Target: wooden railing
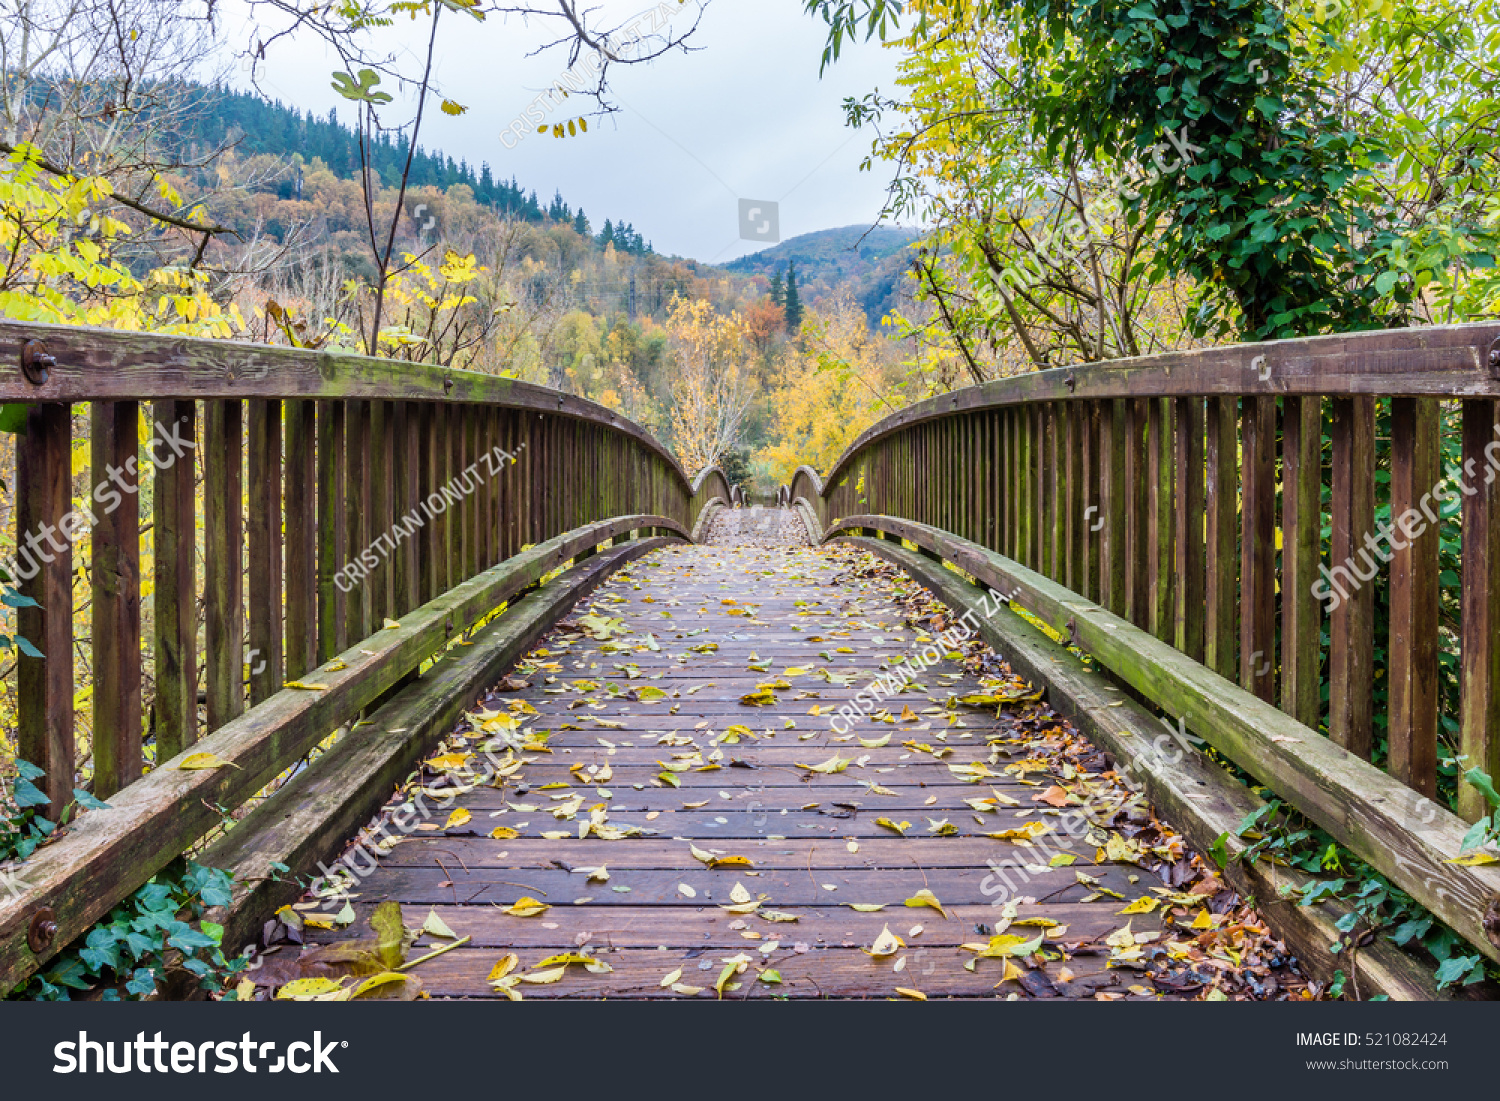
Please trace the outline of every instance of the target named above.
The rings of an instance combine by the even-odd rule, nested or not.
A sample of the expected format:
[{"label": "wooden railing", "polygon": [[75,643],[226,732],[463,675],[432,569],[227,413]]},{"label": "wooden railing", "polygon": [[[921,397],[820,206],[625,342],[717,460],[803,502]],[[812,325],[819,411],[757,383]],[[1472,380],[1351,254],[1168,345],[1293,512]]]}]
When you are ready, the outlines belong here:
[{"label": "wooden railing", "polygon": [[[1490,956],[1500,960],[1500,873],[1445,863],[1459,854],[1465,823],[1435,804],[1440,757],[1500,774],[1500,327],[1487,324],[1354,334],[1220,348],[1035,373],[949,394],[908,407],[864,432],[823,479],[804,467],[792,484],[792,499],[823,533],[864,532],[908,541],[968,572],[1048,622],[1146,700],[1168,711],[1432,909]],[[1458,780],[1459,812],[1470,822],[1489,809],[1480,791]],[[1389,505],[1392,527],[1377,526],[1377,509]],[[1377,638],[1377,610],[1389,625]]]},{"label": "wooden railing", "polygon": [[[7,987],[220,821],[212,807],[232,809],[408,677],[436,652],[548,573],[607,542],[657,534],[686,537],[707,502],[726,498],[729,487],[716,469],[691,483],[671,454],[640,427],[589,401],[519,382],[462,371],[276,347],[0,322],[0,401],[27,404],[25,432],[15,438],[15,576],[35,605],[19,610],[17,631],[44,655],[19,658],[16,695],[18,756],[44,769],[54,818],[82,782],[109,803],[31,859],[21,898],[0,897],[0,990]],[[90,656],[92,738],[82,761],[75,740],[74,644]],[[191,750],[212,752],[237,767],[203,772],[173,770],[168,763]],[[82,566],[91,581],[86,620],[75,621],[74,574]],[[52,927],[45,952],[26,945],[43,910]],[[80,538],[89,543],[86,562],[71,547]],[[152,624],[143,646],[143,610]]]}]

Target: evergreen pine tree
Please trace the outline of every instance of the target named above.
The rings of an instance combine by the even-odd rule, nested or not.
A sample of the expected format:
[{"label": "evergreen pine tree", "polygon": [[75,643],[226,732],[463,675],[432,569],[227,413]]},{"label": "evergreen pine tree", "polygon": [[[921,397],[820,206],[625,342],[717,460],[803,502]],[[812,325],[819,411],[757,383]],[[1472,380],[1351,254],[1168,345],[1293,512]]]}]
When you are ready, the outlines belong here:
[{"label": "evergreen pine tree", "polygon": [[574,230],[581,236],[588,237],[591,231],[589,223],[581,207],[577,212],[574,221]]},{"label": "evergreen pine tree", "polygon": [[779,268],[774,271],[770,281],[769,295],[773,304],[780,307],[785,307],[785,288],[781,271]]},{"label": "evergreen pine tree", "polygon": [[796,280],[795,261],[789,261],[785,292],[785,316],[787,332],[791,335],[795,335],[799,332],[803,316],[803,308],[801,303]]}]

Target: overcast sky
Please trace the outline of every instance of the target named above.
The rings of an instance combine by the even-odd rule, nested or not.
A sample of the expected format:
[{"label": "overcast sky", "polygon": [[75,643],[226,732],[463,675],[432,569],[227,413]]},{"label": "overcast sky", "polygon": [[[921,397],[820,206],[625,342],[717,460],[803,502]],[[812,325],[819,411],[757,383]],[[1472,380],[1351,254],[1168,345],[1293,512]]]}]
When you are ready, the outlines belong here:
[{"label": "overcast sky", "polygon": [[[817,72],[825,35],[822,22],[803,13],[802,0],[710,0],[694,42],[699,52],[670,54],[649,64],[612,67],[612,84],[620,112],[593,124],[587,135],[560,140],[523,126],[526,137],[509,150],[500,135],[562,72],[567,58],[561,49],[525,56],[558,33],[538,20],[483,23],[445,13],[437,71],[443,93],[470,108],[457,119],[432,112],[420,142],[477,166],[487,160],[499,178],[513,177],[547,203],[557,189],[573,208],[583,207],[597,231],[606,218],[628,221],[661,253],[720,263],[766,246],[739,238],[740,198],[779,203],[781,239],[816,230],[874,221],[880,211],[888,178],[885,166],[859,172],[872,135],[844,127],[842,101],[877,88],[892,91],[896,53],[873,44],[850,48],[821,80]],[[353,111],[329,86],[335,60],[311,40],[278,44],[271,53],[260,84],[280,100],[323,113],[336,105],[347,123]],[[652,0],[602,0],[594,25],[625,23],[655,6]],[[426,43],[415,35],[426,24],[401,21],[396,32],[414,55]],[[229,41],[244,42],[231,7]],[[677,29],[697,6],[690,2],[673,19]]]}]

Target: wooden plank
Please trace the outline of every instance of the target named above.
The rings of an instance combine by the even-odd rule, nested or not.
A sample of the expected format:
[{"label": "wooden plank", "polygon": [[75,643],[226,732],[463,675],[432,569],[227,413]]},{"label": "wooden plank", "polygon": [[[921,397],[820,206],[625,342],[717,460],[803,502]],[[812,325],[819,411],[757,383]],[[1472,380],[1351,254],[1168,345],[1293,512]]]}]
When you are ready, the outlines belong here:
[{"label": "wooden plank", "polygon": [[394,402],[373,402],[371,412],[370,490],[371,513],[370,540],[375,549],[377,561],[369,579],[371,598],[371,630],[379,630],[384,620],[393,617],[393,567],[396,475],[395,462]]},{"label": "wooden plank", "polygon": [[1204,662],[1210,669],[1231,680],[1236,676],[1239,615],[1239,475],[1236,400],[1209,397],[1206,412],[1206,484]]},{"label": "wooden plank", "polygon": [[243,577],[244,537],[243,514],[243,403],[236,401],[214,401],[207,404],[205,436],[205,621],[207,689],[207,728],[211,733],[230,722],[244,711],[244,600]]},{"label": "wooden plank", "polygon": [[346,439],[347,455],[345,473],[344,517],[346,546],[344,562],[360,571],[348,576],[350,581],[347,603],[348,631],[347,639],[350,644],[371,634],[372,594],[372,578],[363,573],[368,564],[361,559],[371,544],[371,403],[366,401],[350,401],[346,413]]},{"label": "wooden plank", "polygon": [[1181,716],[1187,727],[1405,890],[1491,959],[1500,959],[1500,928],[1491,929],[1484,915],[1500,908],[1500,868],[1459,866],[1449,862],[1461,853],[1466,824],[1434,803],[1413,801],[1406,786],[1143,631],[1088,603],[1019,564],[911,522],[887,517],[855,516],[842,519],[838,531],[874,527],[922,544],[997,591],[1016,591],[1018,602],[1060,634],[1069,630],[1079,647],[1170,715]]},{"label": "wooden plank", "polygon": [[1314,397],[1284,398],[1282,461],[1282,509],[1281,650],[1282,662],[1281,709],[1305,725],[1317,730],[1321,719],[1321,653],[1322,607],[1314,592],[1321,549],[1322,515],[1322,426],[1321,399]]},{"label": "wooden plank", "polygon": [[341,573],[348,561],[345,515],[346,460],[345,449],[346,420],[344,403],[336,401],[320,401],[317,406],[318,451],[317,456],[318,484],[318,662],[325,662],[348,646],[347,622],[348,600]]},{"label": "wooden plank", "polygon": [[[566,614],[600,579],[661,543],[643,543],[612,551],[570,571],[555,584],[525,598],[478,633],[473,644],[407,686],[369,716],[362,738],[345,738],[290,780],[274,799],[262,803],[203,854],[203,863],[235,872],[236,885],[226,925],[226,944],[238,944],[253,938],[265,916],[301,893],[300,876],[313,877],[320,861],[334,861],[345,839],[359,829],[410,771],[416,760],[452,727],[474,700],[475,694],[524,653],[541,633]],[[292,869],[291,875],[277,874],[278,863]]]},{"label": "wooden plank", "polygon": [[1144,628],[1150,623],[1150,608],[1149,485],[1146,432],[1147,426],[1147,401],[1133,400],[1125,403],[1125,452],[1124,485],[1126,514],[1125,539],[1126,552],[1125,573],[1125,604],[1129,621]]},{"label": "wooden plank", "polygon": [[1323,582],[1329,611],[1330,659],[1329,737],[1358,757],[1369,760],[1373,749],[1373,723],[1375,628],[1375,580],[1382,564],[1364,540],[1375,535],[1375,398],[1341,398],[1333,401],[1330,569]]},{"label": "wooden plank", "polygon": [[1105,523],[1100,532],[1100,603],[1122,617],[1127,616],[1126,581],[1128,542],[1126,528],[1127,483],[1125,477],[1126,434],[1125,403],[1121,401],[1105,402],[1101,410],[1100,453],[1101,517]]},{"label": "wooden plank", "polygon": [[1174,420],[1175,505],[1173,511],[1174,568],[1178,579],[1174,611],[1175,645],[1190,657],[1201,662],[1205,657],[1206,597],[1205,531],[1205,406],[1202,398],[1175,399]]},{"label": "wooden plank", "polygon": [[153,497],[153,581],[155,689],[154,719],[157,760],[171,758],[196,741],[198,733],[197,670],[195,453],[197,444],[197,423],[195,402],[167,399],[153,403],[155,427],[149,448],[154,472]]},{"label": "wooden plank", "polygon": [[103,800],[139,777],[143,770],[139,472],[139,405],[134,402],[97,402],[91,408],[91,499],[84,503],[95,512],[91,552],[92,611],[92,662],[94,677],[93,736],[94,794]]},{"label": "wooden plank", "polygon": [[1240,567],[1241,579],[1240,614],[1240,685],[1267,702],[1275,698],[1276,652],[1275,648],[1276,604],[1275,558],[1276,554],[1276,404],[1274,398],[1248,398],[1242,406],[1243,491]]},{"label": "wooden plank", "polygon": [[1146,554],[1148,566],[1147,622],[1152,633],[1165,642],[1175,645],[1176,631],[1175,607],[1176,579],[1174,540],[1175,526],[1175,463],[1173,455],[1174,431],[1172,423],[1173,405],[1171,399],[1156,399],[1148,402],[1147,453],[1146,476],[1148,493]]},{"label": "wooden plank", "polygon": [[17,615],[17,632],[41,652],[42,657],[19,656],[17,682],[18,757],[47,771],[44,789],[50,798],[48,814],[55,823],[73,795],[75,764],[72,670],[72,542],[86,521],[71,510],[71,406],[45,402],[27,407],[26,435],[17,446],[16,569],[21,594],[35,602],[35,606],[20,608]]},{"label": "wooden plank", "polygon": [[[337,656],[345,667],[320,669],[315,676],[328,687],[320,692],[287,689],[206,737],[195,749],[213,753],[236,767],[184,771],[165,762],[111,801],[110,809],[92,811],[65,835],[32,856],[27,886],[18,897],[0,900],[0,989],[9,989],[86,930],[124,896],[134,890],[220,822],[219,806],[237,807],[328,736],[329,732],[378,698],[450,639],[523,589],[571,559],[578,550],[633,527],[658,526],[684,535],[675,519],[656,516],[626,516],[546,541],[505,570],[472,579],[404,618],[400,628],[384,631]],[[39,956],[25,946],[31,912],[44,903],[54,908],[58,930],[54,943]]]},{"label": "wooden plank", "polygon": [[1436,794],[1438,702],[1439,557],[1438,508],[1432,492],[1441,478],[1438,404],[1433,400],[1400,398],[1391,402],[1391,479],[1390,590],[1388,768],[1392,776],[1429,798]]},{"label": "wooden plank", "polygon": [[282,403],[257,399],[248,402],[249,506],[248,532],[249,554],[249,651],[246,657],[250,676],[250,701],[252,706],[281,690],[286,678],[283,657],[284,601],[282,587]]},{"label": "wooden plank", "polygon": [[[1264,801],[1190,743],[1174,740],[1163,747],[1159,720],[1133,699],[1121,697],[1077,656],[1064,650],[1018,616],[977,616],[981,631],[994,650],[1005,653],[1012,668],[1035,686],[1045,688],[1049,705],[1104,750],[1149,797],[1153,808],[1177,828],[1196,852],[1207,852],[1222,839],[1231,854],[1243,851],[1249,842],[1239,836],[1240,823],[1264,806]],[[1385,939],[1354,952],[1336,955],[1328,949],[1342,940],[1337,922],[1349,912],[1342,905],[1303,907],[1294,901],[1314,880],[1303,872],[1265,860],[1229,860],[1221,872],[1242,896],[1255,899],[1257,911],[1276,935],[1289,942],[1303,968],[1328,983],[1339,969],[1357,968],[1352,986],[1362,999],[1381,993],[1394,1000],[1434,1000],[1440,998],[1432,971]],[[936,571],[908,552],[871,547],[909,572],[958,612],[981,606],[978,591],[947,571]]]},{"label": "wooden plank", "polygon": [[[1462,408],[1463,458],[1459,489],[1462,494],[1462,605],[1460,752],[1464,757],[1464,768],[1480,768],[1493,778],[1500,775],[1500,406],[1490,400],[1465,401]],[[1465,820],[1473,821],[1492,811],[1482,793],[1470,784],[1459,784],[1458,812]]]},{"label": "wooden plank", "polygon": [[285,671],[290,679],[299,678],[318,663],[318,632],[317,413],[315,403],[308,401],[285,402],[285,581],[286,599],[285,622]]},{"label": "wooden plank", "polygon": [[986,407],[1022,406],[1051,401],[1186,396],[1381,395],[1500,398],[1500,378],[1488,365],[1488,348],[1500,334],[1500,325],[1492,321],[1458,326],[1427,326],[1195,349],[1152,356],[1029,372],[935,396],[905,407],[862,432],[825,476],[834,485],[862,449],[878,436]]},{"label": "wooden plank", "polygon": [[[406,400],[424,402],[482,403],[591,421],[632,439],[636,446],[659,457],[681,489],[687,490],[688,478],[669,449],[647,431],[613,411],[581,397],[495,375],[328,350],[311,350],[200,338],[0,319],[0,401],[45,402],[171,399],[238,400],[253,398],[338,400]],[[29,340],[42,340],[58,361],[40,386],[26,379],[19,367],[21,347]]]}]

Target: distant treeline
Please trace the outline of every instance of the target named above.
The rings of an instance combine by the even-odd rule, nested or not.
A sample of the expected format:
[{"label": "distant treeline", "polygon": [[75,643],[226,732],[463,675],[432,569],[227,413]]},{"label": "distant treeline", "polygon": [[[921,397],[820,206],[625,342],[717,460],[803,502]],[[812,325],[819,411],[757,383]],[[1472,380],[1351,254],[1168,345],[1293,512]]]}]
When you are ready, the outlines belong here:
[{"label": "distant treeline", "polygon": [[[193,90],[201,108],[187,113],[175,128],[179,154],[190,154],[231,140],[242,155],[263,154],[288,158],[297,153],[306,162],[318,157],[338,176],[357,179],[361,164],[358,137],[353,129],[340,121],[335,108],[323,117],[220,85]],[[503,215],[535,222],[571,223],[580,234],[592,236],[602,246],[612,243],[617,251],[642,256],[654,250],[630,224],[607,221],[596,235],[583,209],[573,210],[558,192],[547,206],[541,204],[535,190],[525,191],[516,180],[496,180],[487,162],[476,170],[467,162],[418,146],[412,161],[409,185],[448,188],[461,184],[471,188],[477,202]],[[379,137],[371,150],[371,164],[384,186],[399,187],[409,143],[386,134]],[[280,198],[295,198],[296,177],[290,177],[279,184]]]}]

